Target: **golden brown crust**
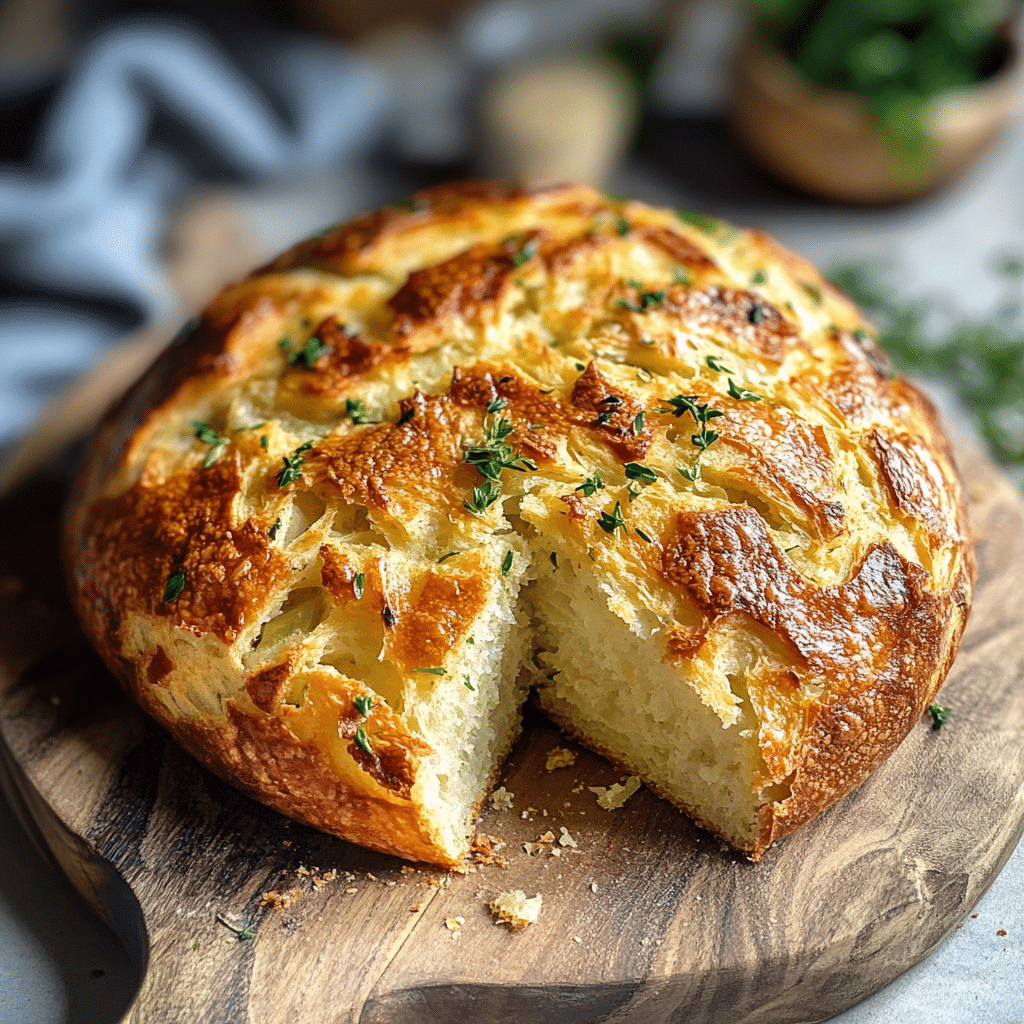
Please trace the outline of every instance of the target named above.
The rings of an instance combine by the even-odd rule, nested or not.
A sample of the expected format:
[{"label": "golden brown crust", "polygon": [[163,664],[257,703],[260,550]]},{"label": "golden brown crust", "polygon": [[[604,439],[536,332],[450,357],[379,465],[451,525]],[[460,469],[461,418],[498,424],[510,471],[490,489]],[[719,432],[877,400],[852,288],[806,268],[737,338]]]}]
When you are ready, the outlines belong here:
[{"label": "golden brown crust", "polygon": [[[807,263],[758,232],[736,232],[569,185],[532,192],[506,183],[469,183],[433,189],[302,242],[217,297],[101,424],[76,487],[65,538],[73,594],[84,626],[108,664],[141,703],[197,757],[260,800],[314,825],[388,852],[445,863],[458,859],[428,812],[423,763],[433,755],[408,710],[464,653],[507,573],[509,514],[533,501],[527,520],[598,566],[612,591],[635,575],[661,624],[669,663],[696,664],[720,624],[738,622],[789,659],[754,671],[747,683],[762,729],[764,803],[753,856],[855,786],[894,749],[932,698],[957,648],[969,606],[973,565],[959,481],[932,407],[891,369],[851,302]],[[511,422],[507,467],[487,481],[466,453],[492,443],[498,418]],[[714,439],[702,449],[690,401],[713,412]],[[656,479],[627,492],[627,464],[646,466]],[[376,646],[367,657],[353,650],[354,637]],[[591,473],[601,477],[602,489],[581,490]],[[602,521],[618,506],[624,529]]]}]

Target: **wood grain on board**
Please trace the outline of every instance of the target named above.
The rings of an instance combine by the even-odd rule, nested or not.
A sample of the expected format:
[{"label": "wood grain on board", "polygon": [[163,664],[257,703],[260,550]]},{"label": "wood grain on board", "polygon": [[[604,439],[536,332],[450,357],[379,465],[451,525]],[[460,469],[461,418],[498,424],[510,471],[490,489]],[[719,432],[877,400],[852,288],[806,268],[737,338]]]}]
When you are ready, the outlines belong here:
[{"label": "wood grain on board", "polygon": [[[589,788],[619,780],[614,768],[570,743],[534,711],[500,781],[514,796],[514,810],[487,810],[478,829],[503,839],[507,868],[494,864],[451,876],[358,848],[287,820],[242,796],[198,765],[128,703],[82,638],[66,605],[55,537],[66,482],[59,473],[39,476],[7,497],[0,508],[0,729],[4,785],[45,846],[146,969],[142,989],[127,1019],[134,1022],[258,1022],[264,1024],[471,1022],[663,1022],[759,1024],[821,1020],[856,1003],[924,957],[967,914],[1008,857],[1024,826],[1024,518],[1016,493],[989,463],[972,456],[962,459],[977,538],[979,573],[975,605],[960,655],[939,697],[953,712],[939,733],[922,720],[895,756],[859,790],[751,865],[643,789],[617,811],[601,810]],[[543,895],[538,924],[516,934],[495,923],[486,903],[508,888]],[[547,771],[545,757],[558,744],[579,751],[575,765]],[[575,845],[546,844],[532,857],[522,847],[564,827]],[[286,906],[275,909],[262,895],[273,891]],[[241,940],[217,916],[254,936]]]}]

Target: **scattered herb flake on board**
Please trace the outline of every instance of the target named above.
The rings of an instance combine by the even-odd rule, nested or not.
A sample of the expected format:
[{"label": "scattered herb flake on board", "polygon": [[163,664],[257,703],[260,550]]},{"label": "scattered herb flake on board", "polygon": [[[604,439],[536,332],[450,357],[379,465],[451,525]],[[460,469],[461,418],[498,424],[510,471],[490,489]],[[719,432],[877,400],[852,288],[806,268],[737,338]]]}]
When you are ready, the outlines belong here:
[{"label": "scattered herb flake on board", "polygon": [[374,753],[364,726],[361,724],[356,727],[355,734],[355,739],[358,745],[368,754]]},{"label": "scattered herb flake on board", "polygon": [[179,571],[170,576],[166,584],[163,598],[164,602],[169,602],[178,598],[183,591],[186,581],[185,572]]},{"label": "scattered herb flake on board", "polygon": [[353,592],[356,600],[360,600],[364,594],[365,580],[365,574],[361,572],[355,575],[353,586]]},{"label": "scattered herb flake on board", "polygon": [[314,365],[318,359],[330,350],[329,345],[316,336],[312,336],[306,342],[303,347],[289,356],[289,362],[294,365],[302,364],[306,369],[313,369]]},{"label": "scattered herb flake on board", "polygon": [[366,718],[373,707],[373,698],[369,695],[359,695],[354,698],[355,705],[358,712],[362,717]]},{"label": "scattered herb flake on board", "polygon": [[732,378],[729,378],[728,385],[728,392],[729,396],[737,400],[750,401],[759,401],[764,400],[762,396],[736,384]]},{"label": "scattered herb flake on board", "polygon": [[275,540],[278,532],[282,525],[282,521],[280,517],[278,517],[268,530],[268,535],[271,540]]},{"label": "scattered herb flake on board", "polygon": [[506,575],[511,568],[513,563],[513,551],[509,550],[504,557],[501,566],[501,572],[503,576]]},{"label": "scattered herb flake on board", "polygon": [[598,518],[598,524],[607,534],[614,535],[616,529],[620,528],[625,532],[629,532],[621,509],[620,501],[616,501],[614,508],[612,512],[602,511]]},{"label": "scattered herb flake on board", "polygon": [[251,940],[254,936],[254,930],[249,927],[240,927],[229,922],[222,916],[218,914],[216,918],[217,921],[236,935],[237,939],[241,941]]},{"label": "scattered herb flake on board", "polygon": [[950,709],[938,704],[932,704],[928,707],[928,711],[932,719],[932,729],[938,731],[946,724],[950,713]]}]

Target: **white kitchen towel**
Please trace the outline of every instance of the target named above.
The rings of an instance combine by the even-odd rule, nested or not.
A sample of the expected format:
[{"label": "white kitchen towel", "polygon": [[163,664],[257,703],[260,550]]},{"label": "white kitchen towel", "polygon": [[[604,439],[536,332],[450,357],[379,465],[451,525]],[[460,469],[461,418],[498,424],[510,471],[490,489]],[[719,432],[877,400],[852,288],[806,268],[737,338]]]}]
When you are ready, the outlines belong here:
[{"label": "white kitchen towel", "polygon": [[[7,297],[0,305],[0,448],[9,443],[51,396],[126,328],[160,316],[170,307],[169,293],[157,263],[157,250],[169,202],[186,188],[208,177],[212,166],[235,180],[263,182],[320,173],[363,156],[379,141],[389,109],[386,83],[367,62],[320,39],[293,35],[258,36],[247,46],[247,63],[258,70],[259,84],[202,31],[178,23],[133,21],[106,29],[85,48],[61,86],[40,132],[38,149],[30,166],[0,167],[0,282]],[[116,317],[97,314],[96,309],[116,310]],[[154,129],[161,123],[175,128],[163,133]]]}]

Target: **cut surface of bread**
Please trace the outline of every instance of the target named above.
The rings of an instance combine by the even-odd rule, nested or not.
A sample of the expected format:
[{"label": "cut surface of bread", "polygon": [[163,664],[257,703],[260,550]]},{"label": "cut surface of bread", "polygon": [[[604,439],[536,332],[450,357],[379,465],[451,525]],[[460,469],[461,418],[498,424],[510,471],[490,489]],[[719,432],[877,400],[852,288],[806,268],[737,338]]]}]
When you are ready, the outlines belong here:
[{"label": "cut surface of bread", "polygon": [[931,701],[954,657],[969,609],[973,565],[958,478],[929,402],[891,371],[856,308],[812,267],[762,234],[569,186],[530,191],[504,183],[472,183],[435,188],[304,241],[217,297],[99,426],[75,488],[64,537],[73,595],[86,632],[133,697],[203,763],[261,801],[319,828],[388,853],[453,866],[466,855],[474,817],[519,732],[521,706],[532,686],[541,707],[568,732],[629,771],[752,858],[859,784],[895,749]]}]

